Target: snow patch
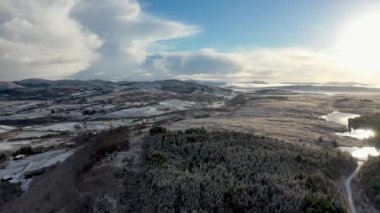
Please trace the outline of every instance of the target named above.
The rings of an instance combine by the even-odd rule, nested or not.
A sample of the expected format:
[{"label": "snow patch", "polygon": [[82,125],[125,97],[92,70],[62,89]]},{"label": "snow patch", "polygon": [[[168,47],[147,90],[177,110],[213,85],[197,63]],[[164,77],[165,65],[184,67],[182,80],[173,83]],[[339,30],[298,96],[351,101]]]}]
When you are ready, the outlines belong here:
[{"label": "snow patch", "polygon": [[24,174],[27,172],[35,171],[44,168],[51,166],[57,163],[64,161],[75,152],[72,150],[67,150],[63,149],[61,150],[57,150],[45,152],[40,154],[32,155],[20,160],[11,160],[5,169],[0,170],[0,177],[2,178],[7,177],[11,177],[10,182],[17,183],[22,183],[22,190],[27,190],[31,179],[25,179]]},{"label": "snow patch", "polygon": [[158,108],[161,109],[167,109],[171,111],[180,111],[190,109],[192,109],[196,107],[196,103],[192,101],[185,101],[177,99],[171,99],[167,100],[159,102],[159,104]]},{"label": "snow patch", "polygon": [[110,113],[104,116],[101,117],[105,118],[128,118],[146,117],[163,114],[167,112],[160,110],[159,110],[155,107],[144,107],[140,108],[130,108],[117,111]]},{"label": "snow patch", "polygon": [[14,142],[0,142],[0,151],[7,151],[16,149],[21,147],[27,145],[31,144],[31,141],[16,141]]},{"label": "snow patch", "polygon": [[67,131],[72,132],[76,130],[76,128],[80,127],[80,128],[84,127],[79,123],[75,122],[70,122],[66,123],[61,123],[45,126],[34,128],[33,129],[33,130],[40,131],[52,131],[65,132]]}]

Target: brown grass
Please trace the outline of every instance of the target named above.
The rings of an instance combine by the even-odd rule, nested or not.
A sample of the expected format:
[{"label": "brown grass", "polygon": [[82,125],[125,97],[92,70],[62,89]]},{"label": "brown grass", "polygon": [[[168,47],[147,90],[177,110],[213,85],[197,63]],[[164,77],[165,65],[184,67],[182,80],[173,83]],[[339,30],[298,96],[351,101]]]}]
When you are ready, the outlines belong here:
[{"label": "brown grass", "polygon": [[0,140],[2,140],[6,139],[10,137],[9,133],[0,133]]}]

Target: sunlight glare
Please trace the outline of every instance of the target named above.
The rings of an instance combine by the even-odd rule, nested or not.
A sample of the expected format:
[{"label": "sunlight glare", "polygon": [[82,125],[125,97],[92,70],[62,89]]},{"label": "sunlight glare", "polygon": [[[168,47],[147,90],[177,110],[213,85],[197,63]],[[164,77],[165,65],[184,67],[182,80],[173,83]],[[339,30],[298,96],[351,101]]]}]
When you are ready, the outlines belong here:
[{"label": "sunlight glare", "polygon": [[337,50],[336,61],[338,65],[357,73],[366,72],[370,74],[380,71],[380,62],[379,58],[380,52],[380,9],[375,11],[369,11],[353,19],[343,31],[339,40]]}]

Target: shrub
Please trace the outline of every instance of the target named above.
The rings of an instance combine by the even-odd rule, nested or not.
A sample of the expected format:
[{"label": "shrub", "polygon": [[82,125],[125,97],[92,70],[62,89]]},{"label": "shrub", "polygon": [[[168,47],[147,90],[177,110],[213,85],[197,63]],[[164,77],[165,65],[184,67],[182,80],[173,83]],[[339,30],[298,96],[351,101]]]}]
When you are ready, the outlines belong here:
[{"label": "shrub", "polygon": [[165,128],[158,126],[156,127],[151,128],[149,132],[152,136],[157,134],[161,134],[166,132],[166,128]]}]

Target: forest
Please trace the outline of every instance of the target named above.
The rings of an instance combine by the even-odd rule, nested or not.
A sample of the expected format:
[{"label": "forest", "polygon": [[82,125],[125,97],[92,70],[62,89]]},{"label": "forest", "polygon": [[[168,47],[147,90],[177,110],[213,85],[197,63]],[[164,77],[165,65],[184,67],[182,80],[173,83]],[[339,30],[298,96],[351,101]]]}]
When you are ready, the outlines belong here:
[{"label": "forest", "polygon": [[157,212],[227,212],[347,212],[346,204],[341,191],[336,181],[341,177],[350,173],[355,169],[356,163],[350,156],[339,152],[313,149],[269,138],[244,133],[224,131],[208,131],[204,129],[190,129],[183,131],[169,131],[160,127],[156,127],[150,130],[150,135],[145,139],[144,150],[144,183],[151,207]]},{"label": "forest", "polygon": [[363,189],[365,193],[372,202],[374,205],[376,209],[380,211],[380,172],[379,174],[380,168],[380,158],[378,157],[373,157],[368,160],[363,166],[359,174],[359,180]]},{"label": "forest", "polygon": [[246,133],[223,131],[209,131],[203,128],[180,131],[172,131],[159,127],[154,127],[145,135],[141,135],[142,145],[142,157],[135,166],[130,157],[124,159],[123,167],[102,166],[106,159],[111,159],[119,152],[128,152],[130,134],[128,129],[118,129],[94,136],[83,141],[83,147],[61,165],[48,169],[44,175],[35,177],[28,193],[21,194],[10,185],[1,185],[1,194],[12,192],[14,196],[0,202],[3,207],[0,212],[57,212],[59,208],[64,212],[94,212],[98,213],[113,212],[255,212],[269,213],[274,212],[341,213],[348,212],[346,200],[337,182],[343,177],[347,177],[356,167],[356,163],[350,155],[333,150],[305,147],[301,145]]},{"label": "forest", "polygon": [[371,114],[362,116],[360,117],[349,119],[349,128],[357,129],[360,128],[367,128],[372,129],[375,133],[375,137],[368,139],[368,143],[378,148],[380,148],[380,113],[374,113],[376,114]]},{"label": "forest", "polygon": [[[380,168],[380,157],[371,157],[363,166],[359,174],[359,180],[362,187],[365,193],[368,197],[373,203],[376,209],[380,210],[380,172],[379,174]],[[368,128],[372,129],[375,133],[375,137],[368,139],[368,143],[380,149],[380,113],[374,113],[376,114],[371,114],[352,119],[349,120],[349,127],[354,128]]]}]

